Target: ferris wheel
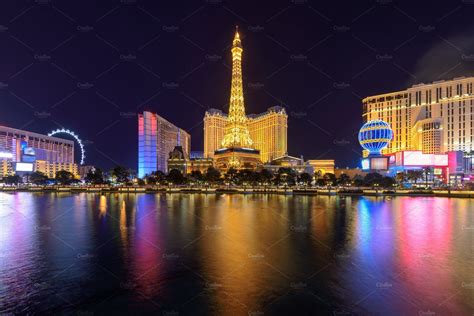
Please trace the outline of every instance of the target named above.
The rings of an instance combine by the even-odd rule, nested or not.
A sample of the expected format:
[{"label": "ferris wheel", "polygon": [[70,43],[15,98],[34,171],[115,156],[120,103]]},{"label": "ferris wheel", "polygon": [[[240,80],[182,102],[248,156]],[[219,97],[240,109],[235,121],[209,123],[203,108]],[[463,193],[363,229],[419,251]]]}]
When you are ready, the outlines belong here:
[{"label": "ferris wheel", "polygon": [[48,134],[48,136],[53,136],[59,134],[65,134],[69,135],[74,138],[79,145],[81,152],[80,166],[81,165],[83,165],[85,160],[85,150],[82,142],[78,135],[76,134],[72,131],[62,128],[64,129],[58,129],[53,131]]}]

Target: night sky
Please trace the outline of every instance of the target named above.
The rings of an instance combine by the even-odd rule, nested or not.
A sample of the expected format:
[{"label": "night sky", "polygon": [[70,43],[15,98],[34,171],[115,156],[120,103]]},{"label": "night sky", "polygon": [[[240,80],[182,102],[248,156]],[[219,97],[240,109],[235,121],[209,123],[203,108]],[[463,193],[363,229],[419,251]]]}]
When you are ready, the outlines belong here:
[{"label": "night sky", "polygon": [[176,125],[189,131],[192,137],[192,150],[203,151],[203,115],[207,108],[218,108],[227,112],[230,88],[231,60],[230,48],[235,26],[239,26],[244,50],[243,69],[247,113],[259,113],[274,105],[283,105],[289,114],[288,149],[290,155],[314,159],[335,158],[337,167],[357,166],[361,151],[357,141],[357,133],[361,123],[361,99],[366,96],[404,89],[412,84],[472,75],[474,68],[474,0],[456,1],[274,1],[175,1],[105,0],[95,1],[1,0],[0,5],[0,125],[46,133],[59,127],[69,128],[79,134],[86,144],[87,156],[86,163],[108,168],[118,164],[137,169],[137,113],[148,110],[156,112]]}]

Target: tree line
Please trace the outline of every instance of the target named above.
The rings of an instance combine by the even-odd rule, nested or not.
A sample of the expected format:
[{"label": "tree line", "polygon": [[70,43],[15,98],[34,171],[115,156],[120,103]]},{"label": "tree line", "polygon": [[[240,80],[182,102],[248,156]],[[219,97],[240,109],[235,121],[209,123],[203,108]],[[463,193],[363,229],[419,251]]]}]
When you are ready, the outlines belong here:
[{"label": "tree line", "polygon": [[[172,169],[167,175],[160,171],[156,171],[135,182],[139,185],[157,185],[212,184],[257,185],[282,185],[291,186],[298,185],[337,186],[372,187],[376,186],[384,188],[388,188],[408,182],[417,183],[417,181],[426,177],[426,172],[422,170],[410,170],[404,173],[400,173],[394,178],[381,175],[377,173],[370,173],[364,176],[357,175],[352,178],[346,174],[342,174],[337,178],[333,173],[322,174],[318,172],[311,174],[306,172],[298,173],[293,169],[288,167],[281,167],[275,173],[265,169],[259,171],[230,169],[224,174],[215,168],[211,167],[204,172],[193,171],[187,175],[176,169]],[[92,168],[83,179],[86,184],[103,185],[115,183],[129,185],[133,185],[133,171],[122,166],[116,166],[107,173],[99,168]],[[57,172],[55,178],[51,179],[41,172],[34,172],[27,175],[23,178],[17,175],[4,177],[1,181],[6,184],[20,184],[24,178],[25,182],[40,185],[54,184],[69,185],[80,182],[72,173],[63,170]]]}]

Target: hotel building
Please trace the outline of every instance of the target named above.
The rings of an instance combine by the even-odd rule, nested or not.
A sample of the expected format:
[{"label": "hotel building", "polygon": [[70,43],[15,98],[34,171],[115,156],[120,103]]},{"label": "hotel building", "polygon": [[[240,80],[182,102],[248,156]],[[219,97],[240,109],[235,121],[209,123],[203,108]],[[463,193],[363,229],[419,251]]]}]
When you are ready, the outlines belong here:
[{"label": "hotel building", "polygon": [[191,137],[188,133],[174,125],[157,114],[146,111],[138,115],[138,177],[142,178],[146,175],[150,174],[155,171],[167,172],[168,167],[167,162],[169,154],[176,146],[182,146],[184,152],[186,156],[190,154]]},{"label": "hotel building", "polygon": [[[266,112],[259,114],[251,114],[247,116],[248,120],[247,123],[251,139],[252,139],[254,148],[260,151],[260,160],[265,163],[277,158],[285,155],[287,151],[287,139],[288,117],[284,108],[279,106],[270,107]],[[204,123],[204,156],[207,158],[213,158],[216,150],[222,147],[222,141],[224,137],[224,130],[227,120],[227,115],[221,111],[216,109],[211,109],[205,112]]]},{"label": "hotel building", "polygon": [[62,170],[70,171],[77,176],[77,166],[74,162],[74,142],[69,140],[64,139],[12,128],[0,126],[0,177],[12,175],[18,172],[30,172],[37,171],[45,173],[49,178],[54,178],[57,171]]},{"label": "hotel building", "polygon": [[[391,154],[399,151],[410,150],[419,150],[427,154],[436,154],[454,151],[470,152],[474,150],[473,135],[473,102],[474,96],[473,89],[474,77],[462,77],[447,81],[443,80],[427,84],[422,83],[413,86],[405,90],[367,97],[363,99],[363,119],[364,123],[371,120],[380,119],[390,124],[394,134],[393,140],[386,149],[382,150],[382,154]],[[366,151],[363,156],[367,156]]]}]

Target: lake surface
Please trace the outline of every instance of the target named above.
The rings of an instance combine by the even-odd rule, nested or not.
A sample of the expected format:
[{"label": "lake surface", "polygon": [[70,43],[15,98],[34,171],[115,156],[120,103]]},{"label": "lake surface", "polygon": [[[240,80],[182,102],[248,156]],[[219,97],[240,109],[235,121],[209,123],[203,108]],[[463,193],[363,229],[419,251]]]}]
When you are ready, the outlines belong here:
[{"label": "lake surface", "polygon": [[79,315],[105,314],[218,315],[374,315],[474,315],[474,200],[425,197],[398,197],[394,198],[258,195],[150,194],[111,194],[19,193],[0,193],[0,313],[70,314]]}]

